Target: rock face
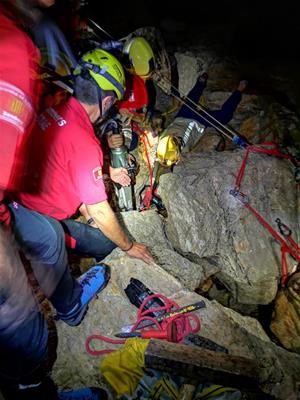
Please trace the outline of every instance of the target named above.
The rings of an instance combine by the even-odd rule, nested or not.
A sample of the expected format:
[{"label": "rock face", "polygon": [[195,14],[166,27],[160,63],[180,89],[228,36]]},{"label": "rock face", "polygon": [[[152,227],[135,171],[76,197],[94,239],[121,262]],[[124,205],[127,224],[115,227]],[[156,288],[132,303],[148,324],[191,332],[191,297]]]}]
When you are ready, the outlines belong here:
[{"label": "rock face", "polygon": [[[99,385],[101,379],[99,369],[100,358],[89,356],[86,352],[84,346],[85,339],[92,334],[100,334],[112,337],[124,325],[135,322],[137,309],[129,302],[123,289],[127,286],[132,276],[139,279],[155,292],[159,292],[173,299],[183,306],[203,299],[202,297],[184,288],[182,284],[162,267],[157,264],[147,265],[140,261],[130,258],[119,250],[115,250],[105,261],[111,268],[111,280],[107,287],[91,305],[85,319],[79,327],[73,329],[62,322],[57,322],[58,340],[57,360],[54,366],[53,375],[56,383],[62,388],[92,385]],[[229,349],[230,354],[254,358],[259,354],[262,360],[267,359],[279,368],[284,368],[284,376],[279,379],[290,388],[291,382],[296,381],[300,371],[300,356],[291,354],[271,343],[258,322],[254,319],[241,316],[237,313],[220,305],[216,302],[204,299],[207,308],[197,311],[201,321],[201,335],[211,339]],[[136,239],[149,245],[154,254],[160,255],[156,258],[168,259],[169,264],[177,264],[179,269],[182,258],[177,258],[163,234],[163,227],[159,217],[152,211],[143,213],[124,213],[124,224]],[[106,349],[115,346],[100,341],[93,344],[94,349]],[[157,241],[161,242],[158,248]]]},{"label": "rock face", "polygon": [[[216,275],[239,303],[250,304],[269,304],[276,295],[281,270],[280,255],[280,246],[271,235],[241,203],[228,193],[234,186],[235,176],[239,169],[244,154],[241,149],[234,152],[187,154],[174,169],[174,173],[161,176],[159,192],[168,211],[168,219],[166,225],[167,236],[178,252],[194,262],[201,264],[201,260],[209,261],[220,269]],[[248,195],[251,205],[276,229],[275,219],[279,218],[290,227],[296,240],[299,227],[297,220],[297,196],[290,163],[264,155],[252,154],[249,158],[241,190]]]},{"label": "rock face", "polygon": [[[57,322],[58,340],[57,359],[53,372],[54,379],[61,388],[88,386],[97,386],[102,383],[99,368],[100,358],[93,358],[86,353],[84,346],[85,339],[92,334],[101,334],[112,337],[122,326],[135,322],[136,308],[129,303],[124,291],[132,276],[139,279],[155,292],[159,292],[175,300],[182,306],[204,299],[193,291],[213,275],[226,287],[236,302],[248,305],[268,304],[275,298],[280,277],[280,246],[260,224],[228,191],[234,187],[234,181],[244,153],[227,142],[226,149],[235,149],[220,153],[213,151],[220,139],[211,128],[203,137],[197,148],[201,153],[186,154],[175,168],[173,173],[161,176],[159,191],[168,212],[168,218],[165,222],[155,211],[122,213],[121,222],[135,239],[148,245],[157,263],[149,266],[140,261],[132,259],[117,249],[103,261],[111,266],[111,280],[108,286],[91,305],[83,323],[78,328],[72,328],[61,322]],[[244,317],[214,301],[205,300],[206,308],[198,312],[202,323],[201,334],[228,348],[230,354],[264,360],[282,372],[281,376],[272,383],[275,391],[282,392],[281,399],[296,399],[289,396],[291,387],[300,381],[300,356],[289,352],[277,346],[269,340],[259,323],[254,318]],[[241,190],[248,195],[252,206],[276,229],[275,221],[278,217],[292,229],[295,241],[299,236],[299,221],[297,214],[297,195],[291,167],[288,162],[263,155],[254,154],[249,157],[245,176]],[[177,48],[176,57],[179,75],[179,90],[185,95],[191,88],[200,72],[207,71],[209,76],[205,97],[209,109],[218,109],[234,89],[241,78],[238,64],[233,60],[226,59],[215,52],[199,46],[193,48],[189,46],[189,50]],[[281,142],[290,138],[297,138],[299,121],[295,114],[264,93],[249,93],[244,95],[231,123],[234,128],[255,144],[266,139]],[[274,319],[273,329],[284,345],[291,349],[299,349],[299,320],[296,306],[290,311],[296,319],[292,339],[288,338],[290,323],[282,320],[281,316],[289,306],[285,300],[277,308],[278,313]],[[102,342],[96,342],[94,349],[107,349],[115,346]],[[146,172],[144,177],[138,177],[141,186],[149,180]],[[171,101],[166,95],[159,93],[167,105]],[[171,120],[177,110],[166,117]],[[298,296],[294,303],[298,305]]]}]

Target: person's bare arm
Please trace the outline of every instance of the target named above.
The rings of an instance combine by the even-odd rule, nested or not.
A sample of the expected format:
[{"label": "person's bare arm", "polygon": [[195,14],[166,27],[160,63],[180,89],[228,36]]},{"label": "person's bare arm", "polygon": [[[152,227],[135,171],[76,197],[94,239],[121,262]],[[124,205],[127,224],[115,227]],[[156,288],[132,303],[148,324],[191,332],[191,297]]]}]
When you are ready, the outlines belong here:
[{"label": "person's bare arm", "polygon": [[144,261],[149,264],[154,261],[147,247],[141,243],[133,242],[126,234],[120,225],[112,209],[107,201],[105,201],[92,205],[85,205],[87,215],[93,219],[96,225],[103,233],[106,236],[113,242],[121,249],[126,252],[129,256],[140,259]]}]

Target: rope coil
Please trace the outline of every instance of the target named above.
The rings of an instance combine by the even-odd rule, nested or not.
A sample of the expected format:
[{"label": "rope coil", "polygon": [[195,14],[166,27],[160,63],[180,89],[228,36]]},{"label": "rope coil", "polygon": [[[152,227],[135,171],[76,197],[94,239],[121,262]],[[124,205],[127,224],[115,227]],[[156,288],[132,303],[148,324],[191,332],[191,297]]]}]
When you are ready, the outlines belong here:
[{"label": "rope coil", "polygon": [[[166,318],[159,322],[153,317],[150,315],[154,312],[161,312],[168,313],[181,307],[174,301],[161,294],[156,293],[149,296],[143,301],[137,312],[137,317],[136,322],[132,328],[131,333],[137,332],[139,326],[142,321],[150,321],[155,325],[156,329],[155,332],[152,327],[149,331],[145,329],[141,332],[147,333],[148,331],[150,337],[154,337],[159,338],[160,334],[167,340],[172,342],[179,343],[183,341],[185,337],[191,333],[197,333],[201,327],[200,319],[197,315],[191,312],[183,314],[179,314]],[[116,351],[115,349],[95,350],[91,349],[91,341],[98,340],[113,344],[124,344],[126,340],[111,339],[111,338],[98,334],[95,334],[88,337],[85,342],[85,348],[88,354],[92,356],[101,356]],[[154,307],[147,309],[146,305],[155,298],[161,299],[164,303],[164,306],[158,307]]]}]

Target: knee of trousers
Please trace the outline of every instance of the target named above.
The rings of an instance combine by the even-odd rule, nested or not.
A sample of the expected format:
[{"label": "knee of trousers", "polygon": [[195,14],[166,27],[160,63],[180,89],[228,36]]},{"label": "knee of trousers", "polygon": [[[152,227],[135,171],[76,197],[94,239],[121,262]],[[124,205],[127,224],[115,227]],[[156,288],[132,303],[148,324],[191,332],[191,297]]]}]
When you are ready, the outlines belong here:
[{"label": "knee of trousers", "polygon": [[53,219],[45,218],[43,222],[43,227],[40,231],[40,234],[35,238],[29,238],[24,243],[30,255],[42,262],[48,264],[54,265],[62,260],[66,257],[66,252],[65,237],[64,232],[59,222]]}]

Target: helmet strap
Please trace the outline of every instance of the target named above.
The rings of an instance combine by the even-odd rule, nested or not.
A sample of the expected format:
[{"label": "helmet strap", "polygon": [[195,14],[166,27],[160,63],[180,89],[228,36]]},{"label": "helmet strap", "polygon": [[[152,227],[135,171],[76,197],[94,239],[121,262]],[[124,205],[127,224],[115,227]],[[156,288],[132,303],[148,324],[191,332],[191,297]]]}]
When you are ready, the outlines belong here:
[{"label": "helmet strap", "polygon": [[105,66],[101,68],[97,65],[92,63],[83,61],[81,59],[80,63],[81,67],[94,73],[102,76],[108,81],[115,87],[118,89],[121,94],[122,98],[123,97],[125,92],[123,87],[118,80],[113,77],[107,70],[108,66]]},{"label": "helmet strap", "polygon": [[102,105],[103,93],[101,89],[95,81],[93,80],[96,83],[97,87],[98,97],[99,101],[100,117],[104,117],[103,112]]}]

